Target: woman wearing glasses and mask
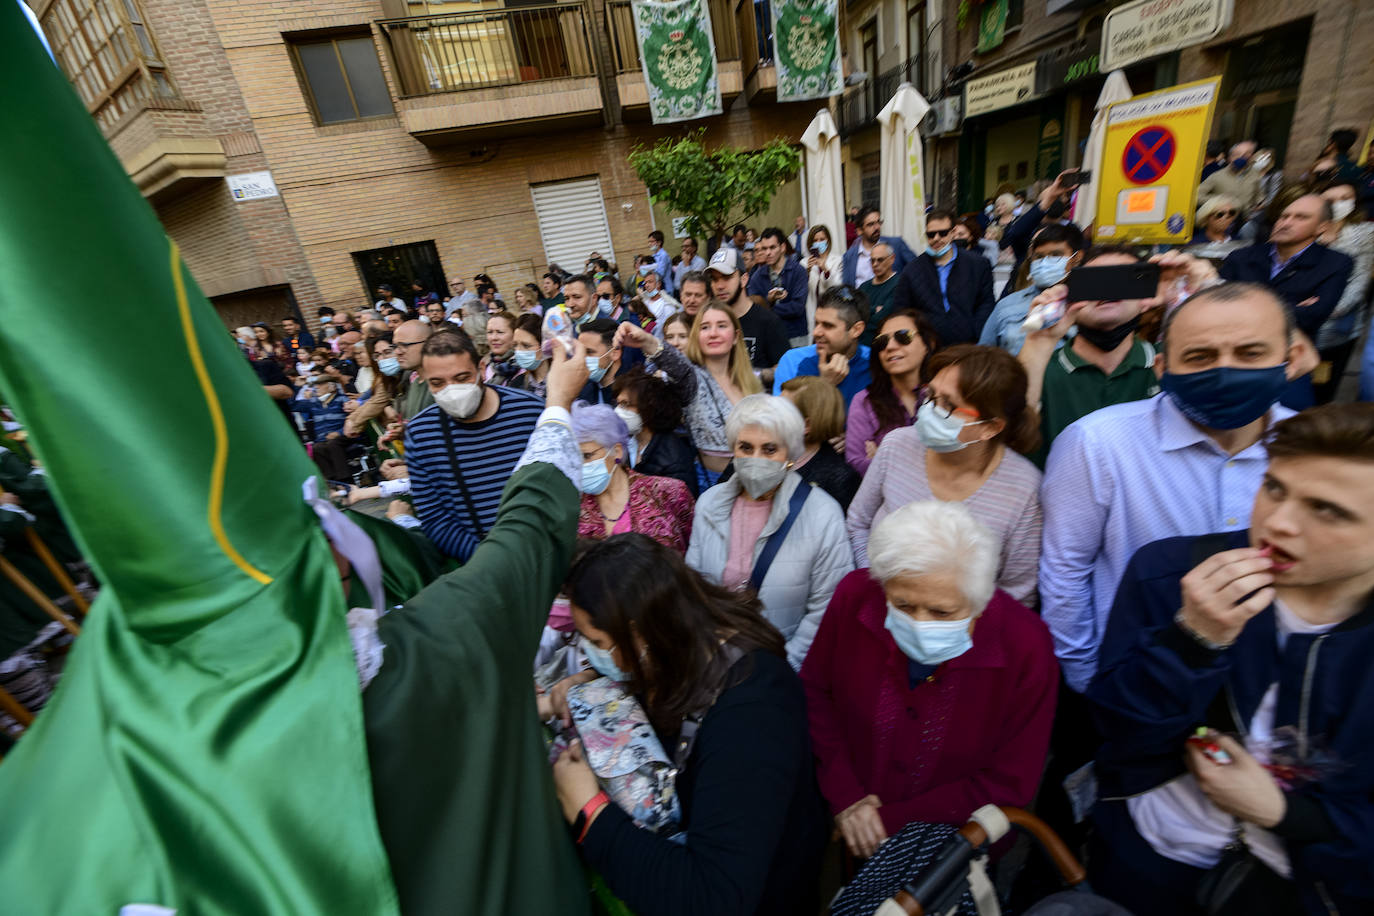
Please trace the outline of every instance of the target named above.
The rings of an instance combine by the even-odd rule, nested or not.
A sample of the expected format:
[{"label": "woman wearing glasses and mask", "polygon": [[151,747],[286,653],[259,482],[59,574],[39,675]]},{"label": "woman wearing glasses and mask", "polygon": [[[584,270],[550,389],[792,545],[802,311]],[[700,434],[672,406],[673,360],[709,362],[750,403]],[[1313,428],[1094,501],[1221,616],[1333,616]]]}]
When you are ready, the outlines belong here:
[{"label": "woman wearing glasses and mask", "polygon": [[1040,441],[1037,413],[1026,403],[1027,375],[1018,361],[999,348],[961,344],[936,353],[928,361],[926,399],[918,408],[914,426],[891,431],[879,447],[847,515],[847,527],[857,567],[869,566],[868,544],[870,531],[890,513],[911,502],[933,499],[965,505],[973,517],[999,539],[1000,551],[995,584],[1021,603],[1035,606],[1042,519],[1038,493],[1042,473],[1023,455],[1034,450]]},{"label": "woman wearing glasses and mask", "polygon": [[635,532],[642,534],[685,554],[693,523],[693,498],[682,480],[636,473],[629,464],[630,436],[627,425],[615,409],[607,405],[589,405],[578,403],[572,409],[572,429],[581,450],[583,464],[579,489],[582,494],[577,537],[598,541],[614,535]]},{"label": "woman wearing glasses and mask", "polygon": [[759,594],[765,617],[780,630],[786,642],[787,659],[799,669],[837,583],[855,567],[843,531],[843,512],[830,494],[805,482],[793,468],[805,451],[805,422],[797,407],[784,397],[756,394],[741,399],[727,418],[725,433],[733,454],[734,475],[703,492],[697,505],[686,563],[712,582],[734,591],[751,589]]}]

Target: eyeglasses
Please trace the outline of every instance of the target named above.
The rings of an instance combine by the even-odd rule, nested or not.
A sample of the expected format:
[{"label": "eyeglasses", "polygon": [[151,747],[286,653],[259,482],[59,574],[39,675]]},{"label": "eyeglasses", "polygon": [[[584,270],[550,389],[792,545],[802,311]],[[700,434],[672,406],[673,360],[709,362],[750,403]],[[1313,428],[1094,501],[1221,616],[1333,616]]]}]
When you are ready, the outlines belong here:
[{"label": "eyeglasses", "polygon": [[394,349],[398,351],[414,346],[422,346],[426,341],[417,341],[409,342],[396,340],[398,341],[393,341]]},{"label": "eyeglasses", "polygon": [[975,419],[980,416],[979,411],[965,407],[956,407],[947,399],[939,395],[935,395],[931,399],[934,412],[942,419],[950,419],[955,413]]},{"label": "eyeglasses", "polygon": [[890,342],[894,340],[901,346],[906,346],[913,342],[918,336],[916,332],[909,329],[901,329],[889,334],[880,334],[873,340],[873,351],[880,352],[885,350]]},{"label": "eyeglasses", "polygon": [[943,230],[927,231],[926,234],[927,239],[932,241],[936,239],[948,236],[954,231],[952,227],[949,229]]},{"label": "eyeglasses", "polygon": [[1229,216],[1233,217],[1239,214],[1237,210],[1218,210],[1213,213],[1214,216]]}]

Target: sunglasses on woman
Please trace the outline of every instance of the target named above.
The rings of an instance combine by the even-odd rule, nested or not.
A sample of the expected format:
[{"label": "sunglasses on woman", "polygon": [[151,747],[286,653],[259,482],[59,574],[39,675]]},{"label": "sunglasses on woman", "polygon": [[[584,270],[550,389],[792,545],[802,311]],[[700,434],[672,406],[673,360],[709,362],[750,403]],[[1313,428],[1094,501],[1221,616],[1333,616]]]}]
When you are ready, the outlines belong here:
[{"label": "sunglasses on woman", "polygon": [[889,342],[894,340],[901,346],[909,345],[917,336],[915,331],[908,329],[901,329],[889,334],[880,334],[873,340],[873,350],[879,352],[885,350]]}]

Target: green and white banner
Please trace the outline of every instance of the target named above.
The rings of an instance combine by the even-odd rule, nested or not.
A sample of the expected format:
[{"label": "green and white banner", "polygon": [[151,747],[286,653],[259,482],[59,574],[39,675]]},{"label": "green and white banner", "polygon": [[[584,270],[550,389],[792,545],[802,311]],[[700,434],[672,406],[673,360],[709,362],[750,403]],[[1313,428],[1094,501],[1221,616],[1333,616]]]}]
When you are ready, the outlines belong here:
[{"label": "green and white banner", "polygon": [[838,34],[838,0],[774,0],[771,4],[777,74],[777,97],[780,102],[826,98],[840,93],[843,89]]},{"label": "green and white banner", "polygon": [[649,0],[633,0],[632,6],[643,74],[647,85],[652,122],[656,124],[689,120],[723,113],[711,22],[706,0],[680,0],[676,2],[653,2]]}]

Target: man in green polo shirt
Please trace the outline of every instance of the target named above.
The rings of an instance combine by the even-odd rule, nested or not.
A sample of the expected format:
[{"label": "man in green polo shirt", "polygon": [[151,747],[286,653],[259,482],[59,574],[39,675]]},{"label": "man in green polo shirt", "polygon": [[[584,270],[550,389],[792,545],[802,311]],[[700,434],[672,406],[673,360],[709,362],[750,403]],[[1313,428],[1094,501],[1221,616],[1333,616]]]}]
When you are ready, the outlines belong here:
[{"label": "man in green polo shirt", "polygon": [[[1029,334],[1018,357],[1029,377],[1028,403],[1039,403],[1042,438],[1041,451],[1033,457],[1042,468],[1054,438],[1078,418],[1107,406],[1150,397],[1160,391],[1154,366],[1155,348],[1135,335],[1142,313],[1159,302],[1156,298],[1108,301],[1084,301],[1071,303],[1063,319],[1049,328]],[[1104,246],[1088,249],[1082,265],[1098,267],[1135,264],[1141,259],[1125,248]],[[1057,285],[1041,295],[1064,295],[1065,288]],[[1064,337],[1071,325],[1078,330],[1072,340],[1064,344]]]},{"label": "man in green polo shirt", "polygon": [[873,278],[862,283],[858,289],[866,296],[870,308],[869,319],[859,343],[864,346],[870,346],[878,333],[882,323],[894,310],[892,302],[894,293],[897,287],[897,275],[894,269],[894,254],[892,248],[884,242],[878,242],[870,252],[870,260],[873,271]]}]

